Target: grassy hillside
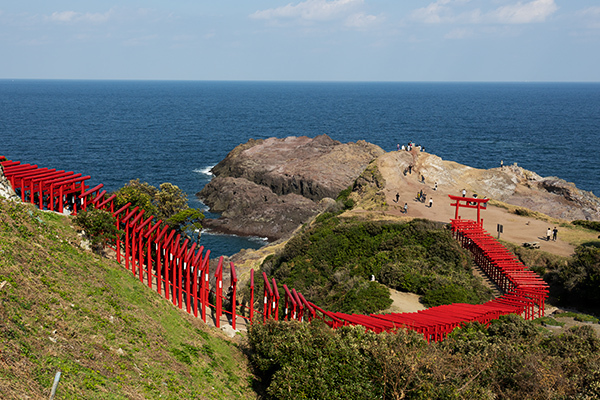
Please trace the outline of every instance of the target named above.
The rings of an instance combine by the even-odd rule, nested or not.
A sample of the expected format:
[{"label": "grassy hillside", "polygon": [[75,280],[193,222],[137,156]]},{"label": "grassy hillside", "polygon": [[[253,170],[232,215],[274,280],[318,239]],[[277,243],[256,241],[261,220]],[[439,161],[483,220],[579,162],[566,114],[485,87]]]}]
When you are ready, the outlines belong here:
[{"label": "grassy hillside", "polygon": [[253,378],[248,371],[247,362],[236,341],[227,340],[218,332],[212,332],[201,322],[180,311],[138,281],[120,265],[79,248],[81,240],[73,229],[69,218],[0,199],[0,392],[3,399],[21,398],[48,399],[56,371],[63,371],[56,398],[60,399],[83,398],[87,399],[152,398],[180,399],[189,398],[224,399],[257,397],[249,385]]}]

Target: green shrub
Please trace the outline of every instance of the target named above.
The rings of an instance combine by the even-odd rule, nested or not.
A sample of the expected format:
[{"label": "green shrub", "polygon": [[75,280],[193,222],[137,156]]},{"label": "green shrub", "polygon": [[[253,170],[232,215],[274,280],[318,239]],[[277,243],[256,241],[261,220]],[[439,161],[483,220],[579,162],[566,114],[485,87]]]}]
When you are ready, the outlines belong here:
[{"label": "green shrub", "polygon": [[374,333],[365,331],[361,326],[346,326],[333,331],[320,321],[306,323],[269,321],[266,325],[255,324],[250,328],[248,354],[265,389],[265,399],[465,399],[496,398],[500,399],[597,398],[600,394],[600,341],[590,327],[573,328],[558,336],[546,337],[534,323],[512,314],[492,321],[488,329],[478,323],[465,324],[455,330],[441,343],[428,343],[416,332]]},{"label": "green shrub", "polygon": [[94,251],[98,251],[102,250],[108,241],[114,241],[120,232],[116,226],[116,220],[111,213],[104,210],[92,209],[79,212],[75,218],[75,222],[86,234],[90,239]]},{"label": "green shrub", "polygon": [[548,317],[542,317],[534,319],[534,323],[542,325],[560,326],[564,326],[564,322],[560,322],[555,320],[554,318]]},{"label": "green shrub", "polygon": [[[472,303],[484,301],[490,298],[490,292],[471,274],[471,258],[460,246],[443,224],[424,220],[414,220],[407,223],[389,223],[343,219],[338,216],[322,215],[313,226],[290,240],[281,253],[263,263],[262,269],[282,284],[286,284],[305,294],[310,301],[332,311],[364,313],[384,309],[391,304],[387,290],[376,283],[365,284],[374,276],[384,285],[391,288],[422,294],[435,290],[430,296],[430,304],[446,304],[455,300]],[[451,285],[443,290],[442,285]]]},{"label": "green shrub", "polygon": [[533,214],[530,210],[523,208],[517,208],[514,210],[514,214],[521,216],[527,216],[525,217],[533,216]]},{"label": "green shrub", "polygon": [[600,232],[600,221],[577,220],[576,220],[571,222],[574,225],[578,226],[582,226],[582,227]]}]

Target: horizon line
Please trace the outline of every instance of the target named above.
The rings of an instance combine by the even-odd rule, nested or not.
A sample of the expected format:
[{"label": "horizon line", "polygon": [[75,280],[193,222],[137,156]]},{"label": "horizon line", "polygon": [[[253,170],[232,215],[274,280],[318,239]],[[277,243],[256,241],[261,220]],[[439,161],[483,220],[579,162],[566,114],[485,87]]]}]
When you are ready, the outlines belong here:
[{"label": "horizon line", "polygon": [[513,80],[500,80],[496,81],[476,80],[471,81],[465,80],[408,80],[404,81],[400,80],[294,80],[262,79],[148,79],[126,78],[0,78],[0,81],[70,81],[125,82],[223,82],[256,83],[437,83],[460,84],[468,83],[473,84],[481,83],[490,84],[562,84],[566,83],[587,84],[598,84],[600,81],[557,81]]}]

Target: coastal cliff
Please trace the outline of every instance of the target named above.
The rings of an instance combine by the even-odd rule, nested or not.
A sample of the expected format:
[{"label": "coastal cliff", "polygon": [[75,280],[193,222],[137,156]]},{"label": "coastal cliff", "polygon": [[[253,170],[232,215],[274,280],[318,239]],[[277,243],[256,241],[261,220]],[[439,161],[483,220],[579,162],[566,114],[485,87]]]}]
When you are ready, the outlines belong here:
[{"label": "coastal cliff", "polygon": [[218,164],[211,171],[216,177],[196,195],[214,212],[221,213],[221,218],[203,221],[204,226],[216,230],[244,235],[253,235],[277,239],[288,236],[300,225],[332,204],[340,191],[350,186],[372,160],[385,153],[380,147],[363,141],[342,144],[324,134],[314,138],[304,137],[271,138],[264,140],[251,140],[235,148]]},{"label": "coastal cliff", "polygon": [[397,213],[405,202],[411,206],[411,216],[427,218],[448,222],[452,212],[437,213],[437,207],[427,209],[415,208],[415,193],[422,191],[447,205],[448,194],[460,194],[464,188],[470,197],[474,194],[499,202],[541,213],[553,218],[565,220],[600,220],[600,200],[590,192],[580,190],[573,184],[556,177],[542,177],[515,164],[491,169],[478,169],[442,159],[435,155],[417,150],[384,152],[381,148],[363,141],[343,144],[321,134],[313,139],[306,137],[271,138],[264,140],[251,140],[233,149],[212,171],[216,177],[196,195],[214,212],[221,213],[221,218],[204,220],[204,227],[230,233],[267,237],[272,240],[288,237],[296,228],[335,204],[334,200],[342,190],[352,186],[352,198],[360,209]]}]

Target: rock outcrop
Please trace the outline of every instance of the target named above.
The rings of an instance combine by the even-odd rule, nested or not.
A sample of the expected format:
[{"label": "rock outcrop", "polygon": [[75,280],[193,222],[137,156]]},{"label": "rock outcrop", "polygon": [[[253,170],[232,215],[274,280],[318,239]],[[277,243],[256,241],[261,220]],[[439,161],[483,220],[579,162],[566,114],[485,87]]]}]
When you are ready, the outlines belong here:
[{"label": "rock outcrop", "polygon": [[[580,190],[573,184],[555,177],[542,177],[536,173],[514,165],[488,169],[477,169],[450,161],[446,161],[432,154],[412,151],[388,152],[377,159],[377,167],[385,182],[385,188],[389,191],[403,191],[408,182],[424,177],[430,187],[436,182],[447,191],[458,194],[464,189],[470,194],[476,193],[480,197],[486,197],[520,207],[543,213],[551,217],[569,220],[600,220],[600,200],[590,192]],[[412,174],[407,177],[405,173],[409,165],[412,166]],[[382,192],[381,183],[377,189]]]},{"label": "rock outcrop", "polygon": [[270,138],[265,140],[251,140],[237,147],[211,171],[216,177],[196,195],[214,212],[223,213],[220,219],[204,221],[203,226],[221,231],[245,235],[254,235],[277,239],[288,236],[300,225],[326,208],[331,202],[342,190],[350,186],[371,161],[384,153],[381,148],[363,141],[343,144],[324,135],[313,138],[305,137]]},{"label": "rock outcrop", "polygon": [[15,200],[20,201],[19,197],[16,195],[10,184],[10,183],[4,174],[4,169],[2,165],[0,163],[0,197],[12,200]]}]

